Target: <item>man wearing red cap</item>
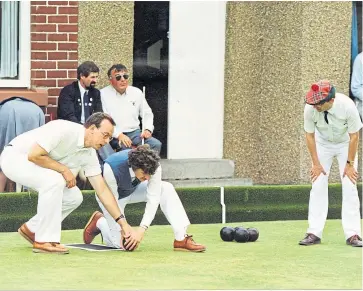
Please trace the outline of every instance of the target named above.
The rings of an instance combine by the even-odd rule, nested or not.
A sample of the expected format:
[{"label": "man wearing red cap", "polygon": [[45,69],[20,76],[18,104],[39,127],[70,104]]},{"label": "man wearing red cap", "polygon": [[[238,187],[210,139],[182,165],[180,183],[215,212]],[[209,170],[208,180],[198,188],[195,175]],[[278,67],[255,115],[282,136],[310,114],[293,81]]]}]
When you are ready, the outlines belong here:
[{"label": "man wearing red cap", "polygon": [[359,140],[359,131],[363,126],[357,109],[353,101],[344,94],[338,93],[329,81],[323,80],[313,84],[305,97],[304,122],[304,127],[307,145],[312,161],[312,167],[310,173],[312,181],[312,187],[310,195],[308,221],[309,225],[305,238],[298,243],[301,245],[311,245],[321,243],[322,235],[328,211],[328,177],[334,156],[338,159],[339,168],[342,184],[342,223],[347,244],[356,247],[362,247],[360,216],[360,205],[356,183],[358,176],[357,170],[358,162],[357,152]]}]

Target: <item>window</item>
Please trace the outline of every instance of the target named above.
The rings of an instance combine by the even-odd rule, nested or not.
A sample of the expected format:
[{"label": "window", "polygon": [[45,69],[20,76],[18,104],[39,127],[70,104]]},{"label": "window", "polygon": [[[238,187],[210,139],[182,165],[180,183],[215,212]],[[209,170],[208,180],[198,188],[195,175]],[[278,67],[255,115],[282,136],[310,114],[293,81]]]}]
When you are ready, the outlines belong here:
[{"label": "window", "polygon": [[30,87],[30,1],[1,1],[0,14],[0,87]]}]

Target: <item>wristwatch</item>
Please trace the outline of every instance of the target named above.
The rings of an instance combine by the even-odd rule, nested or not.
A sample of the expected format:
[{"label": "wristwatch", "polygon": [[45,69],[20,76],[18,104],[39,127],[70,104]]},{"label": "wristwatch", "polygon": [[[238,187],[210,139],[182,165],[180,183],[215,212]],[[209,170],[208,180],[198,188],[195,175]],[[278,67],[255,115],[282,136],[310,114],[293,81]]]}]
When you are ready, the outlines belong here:
[{"label": "wristwatch", "polygon": [[120,216],[115,219],[116,224],[120,219],[124,219],[125,217],[122,213]]},{"label": "wristwatch", "polygon": [[354,166],[354,160],[349,161],[351,160],[347,160],[347,164],[351,165],[349,166]]},{"label": "wristwatch", "polygon": [[148,226],[144,225],[140,225],[140,227],[145,229],[145,232],[148,228]]}]

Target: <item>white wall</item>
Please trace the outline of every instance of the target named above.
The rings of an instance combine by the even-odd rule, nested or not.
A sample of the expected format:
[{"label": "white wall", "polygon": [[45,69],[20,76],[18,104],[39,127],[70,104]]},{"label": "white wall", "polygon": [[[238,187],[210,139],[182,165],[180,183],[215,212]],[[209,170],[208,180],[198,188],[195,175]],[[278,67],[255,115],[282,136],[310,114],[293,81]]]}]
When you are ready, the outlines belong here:
[{"label": "white wall", "polygon": [[224,107],[224,68],[225,34],[226,1],[170,1],[169,48],[168,136],[168,159],[204,158],[223,158],[223,129]]}]

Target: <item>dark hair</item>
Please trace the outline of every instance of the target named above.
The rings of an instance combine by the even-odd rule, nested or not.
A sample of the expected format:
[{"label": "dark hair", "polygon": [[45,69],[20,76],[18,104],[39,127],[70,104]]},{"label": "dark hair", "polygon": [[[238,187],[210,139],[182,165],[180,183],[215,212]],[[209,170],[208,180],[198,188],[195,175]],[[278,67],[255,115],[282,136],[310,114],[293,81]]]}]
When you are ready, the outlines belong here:
[{"label": "dark hair", "polygon": [[107,120],[114,126],[116,125],[116,124],[112,117],[106,113],[102,112],[97,112],[88,117],[88,118],[84,124],[85,129],[86,128],[88,128],[92,125],[94,125],[98,128],[99,128],[102,121],[106,119]]},{"label": "dark hair", "polygon": [[111,75],[111,74],[113,70],[116,70],[116,72],[125,71],[127,71],[127,69],[125,65],[121,64],[114,64],[114,66],[113,64],[109,70],[108,70],[107,74],[110,79]]},{"label": "dark hair", "polygon": [[149,145],[145,144],[144,145],[140,145],[136,148],[129,151],[128,155],[129,159],[129,164],[132,168],[134,171],[138,169],[140,169],[146,174],[148,174],[153,175],[158,167],[160,158],[156,151],[150,149]]},{"label": "dark hair", "polygon": [[81,75],[87,77],[91,74],[89,73],[99,73],[99,69],[97,65],[93,62],[91,61],[87,61],[78,66],[77,71],[77,79],[80,80]]}]

